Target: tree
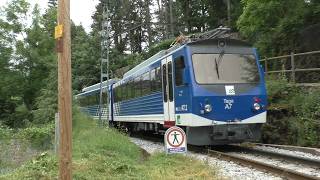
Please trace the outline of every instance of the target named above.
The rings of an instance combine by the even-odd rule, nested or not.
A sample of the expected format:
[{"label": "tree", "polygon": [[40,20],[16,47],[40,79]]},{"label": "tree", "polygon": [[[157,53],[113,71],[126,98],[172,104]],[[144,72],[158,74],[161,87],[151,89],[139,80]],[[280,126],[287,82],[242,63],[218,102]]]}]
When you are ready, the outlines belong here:
[{"label": "tree", "polygon": [[92,46],[92,36],[88,35],[82,26],[77,26],[73,24],[71,29],[72,31],[72,59],[73,89],[80,91],[83,88],[93,84],[99,81],[100,73],[100,58],[95,59],[92,55],[95,51],[95,46]]},{"label": "tree", "polygon": [[18,121],[14,116],[18,106],[24,107],[23,90],[23,73],[17,70],[17,66],[19,63],[16,59],[17,47],[21,45],[21,41],[19,41],[19,37],[26,35],[24,32],[26,25],[23,21],[26,17],[27,12],[29,8],[29,4],[24,0],[15,0],[10,2],[7,6],[0,10],[2,15],[0,18],[0,72],[1,77],[0,80],[1,91],[0,89],[0,123],[11,126],[19,126],[24,125]]},{"label": "tree", "polygon": [[288,51],[295,49],[297,44],[296,38],[298,30],[303,26],[305,12],[306,2],[303,0],[293,0],[289,2],[285,1],[277,0],[267,1],[261,0],[257,1],[251,0],[245,0],[241,2],[243,2],[244,6],[244,10],[237,23],[237,25],[242,35],[247,38],[257,46],[263,54],[268,55],[273,55],[281,53],[288,53]]}]

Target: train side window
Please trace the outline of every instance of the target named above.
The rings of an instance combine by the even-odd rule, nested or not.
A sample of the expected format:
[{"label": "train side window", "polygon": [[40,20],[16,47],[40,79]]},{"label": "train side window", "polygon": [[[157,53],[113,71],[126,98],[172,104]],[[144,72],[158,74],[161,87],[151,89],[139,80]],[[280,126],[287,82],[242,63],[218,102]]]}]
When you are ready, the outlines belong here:
[{"label": "train side window", "polygon": [[92,96],[90,94],[88,97],[88,105],[91,106],[92,104]]},{"label": "train side window", "polygon": [[141,96],[140,80],[140,77],[136,77],[134,80],[135,95],[136,98]]},{"label": "train side window", "polygon": [[161,71],[161,67],[159,67],[156,69],[156,73],[155,88],[156,90],[154,91],[162,91],[162,83],[160,82],[162,82],[161,78],[162,76]]},{"label": "train side window", "polygon": [[168,70],[168,80],[167,84],[168,82],[169,94],[169,99],[171,103],[173,100],[173,84],[172,79],[173,81],[172,77],[173,73],[172,75],[172,62],[168,62],[168,68],[167,66]]},{"label": "train side window", "polygon": [[175,59],[175,82],[176,86],[180,86],[183,85],[183,81],[184,77],[183,76],[184,74],[185,64],[183,56],[181,56]]},{"label": "train side window", "polygon": [[120,84],[117,88],[119,89],[117,89],[118,93],[118,102],[122,101],[122,88]]},{"label": "train side window", "polygon": [[119,103],[122,99],[122,87],[120,85],[117,87],[118,97],[118,101]]},{"label": "train side window", "polygon": [[167,86],[166,71],[166,64],[163,64],[162,67],[162,78],[163,82],[162,80],[163,84],[162,83],[163,91],[163,96],[164,102],[167,102],[167,98],[168,100],[167,95],[167,89],[166,91]]},{"label": "train side window", "polygon": [[95,95],[95,104],[100,104],[100,89]]},{"label": "train side window", "polygon": [[123,85],[120,85],[119,88],[119,101],[123,101],[123,96],[124,98],[123,91]]},{"label": "train side window", "polygon": [[127,95],[126,100],[129,100],[131,97],[131,93],[130,82],[129,80],[126,84],[126,87],[127,91],[126,89]]},{"label": "train side window", "polygon": [[121,86],[121,101],[124,101],[126,98],[125,91],[125,87],[123,83]]},{"label": "train side window", "polygon": [[115,102],[119,102],[120,100],[120,87],[119,86],[115,88],[115,98],[116,96],[115,100],[116,98]]},{"label": "train side window", "polygon": [[123,84],[123,98],[124,96],[123,101],[126,101],[128,96],[127,97],[128,94],[128,90],[127,92],[128,87],[127,89],[127,84]]},{"label": "train side window", "polygon": [[156,92],[156,69],[152,69],[150,73],[150,77],[151,87],[151,92]]},{"label": "train side window", "polygon": [[134,92],[133,83],[131,79],[128,84],[128,92],[129,96],[128,94],[129,99],[135,98],[134,97]]},{"label": "train side window", "polygon": [[[102,94],[102,100],[103,104],[107,104],[107,94],[104,90]],[[100,101],[100,96],[99,99]]]},{"label": "train side window", "polygon": [[116,102],[117,102],[117,99],[116,88],[113,88],[112,92],[113,90],[112,94],[115,95],[112,97],[114,97],[113,101]]},{"label": "train side window", "polygon": [[148,95],[150,92],[150,79],[149,72],[147,72],[143,74],[142,77],[142,96]]}]

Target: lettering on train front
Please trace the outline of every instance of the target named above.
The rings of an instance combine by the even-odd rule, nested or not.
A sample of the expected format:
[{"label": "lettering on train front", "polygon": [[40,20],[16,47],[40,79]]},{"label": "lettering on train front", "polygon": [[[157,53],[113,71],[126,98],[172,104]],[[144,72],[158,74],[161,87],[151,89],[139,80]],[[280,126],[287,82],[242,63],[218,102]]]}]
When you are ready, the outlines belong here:
[{"label": "lettering on train front", "polygon": [[225,109],[228,110],[232,109],[232,104],[233,106],[234,100],[232,99],[224,99]]}]

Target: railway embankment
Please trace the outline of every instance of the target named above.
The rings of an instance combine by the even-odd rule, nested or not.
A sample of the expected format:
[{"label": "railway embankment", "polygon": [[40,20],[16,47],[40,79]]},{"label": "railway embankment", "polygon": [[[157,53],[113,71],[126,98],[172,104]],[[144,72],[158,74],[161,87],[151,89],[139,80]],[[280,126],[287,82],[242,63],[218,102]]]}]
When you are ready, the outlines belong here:
[{"label": "railway embankment", "polygon": [[[74,179],[182,179],[219,179],[218,174],[216,169],[203,163],[196,159],[180,155],[172,155],[168,156],[163,153],[150,154],[144,151],[138,146],[130,141],[126,135],[122,134],[115,130],[106,128],[99,128],[92,119],[78,113],[74,115],[73,128],[73,161],[72,170]],[[57,179],[58,173],[58,161],[51,147],[45,151],[39,151],[24,161],[17,167],[1,174],[0,179]],[[16,151],[15,147],[12,151]]]}]

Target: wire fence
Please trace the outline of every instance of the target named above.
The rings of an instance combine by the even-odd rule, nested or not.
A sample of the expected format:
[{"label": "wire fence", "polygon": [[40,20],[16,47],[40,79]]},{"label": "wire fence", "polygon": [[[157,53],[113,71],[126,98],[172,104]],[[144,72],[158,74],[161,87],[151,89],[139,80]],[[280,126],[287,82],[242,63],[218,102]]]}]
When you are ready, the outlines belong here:
[{"label": "wire fence", "polygon": [[310,51],[312,52],[296,53],[296,54],[292,52],[288,55],[279,56],[275,57],[266,57],[260,60],[264,67],[265,73],[266,76],[272,74],[282,74],[286,76],[292,83],[303,86],[320,86],[320,51]]}]

